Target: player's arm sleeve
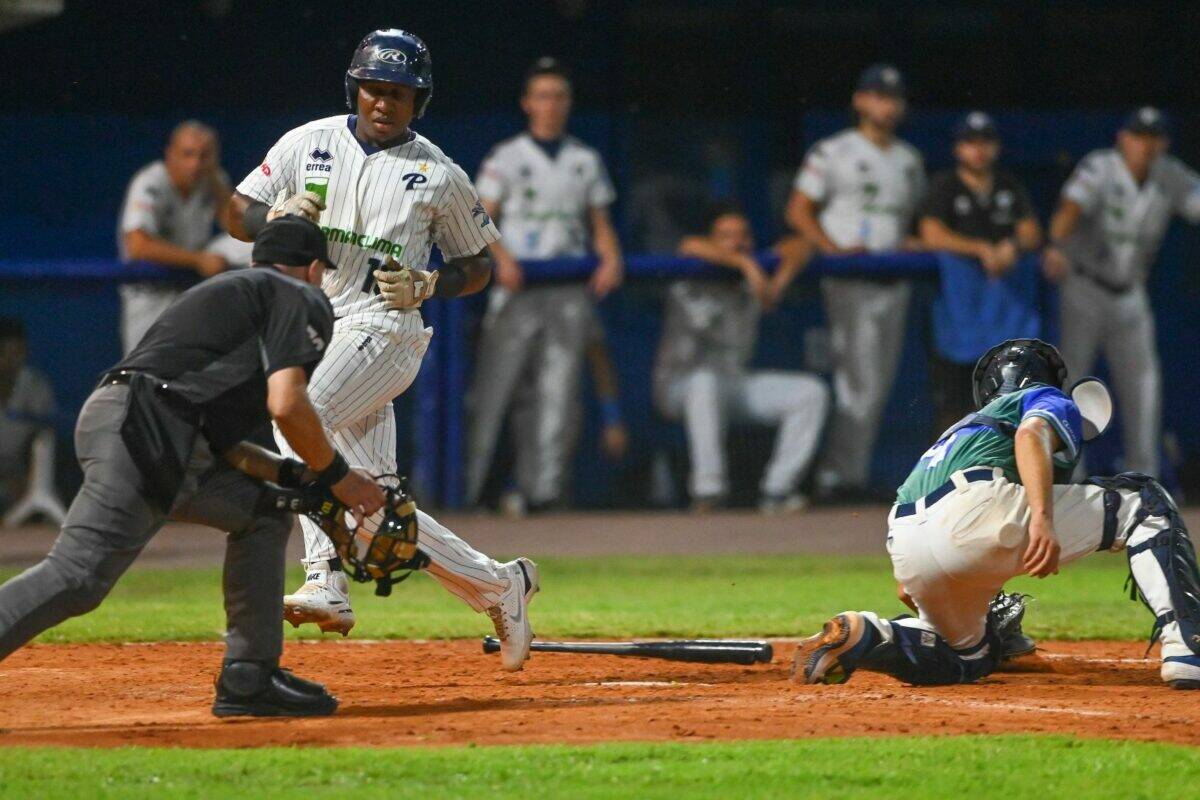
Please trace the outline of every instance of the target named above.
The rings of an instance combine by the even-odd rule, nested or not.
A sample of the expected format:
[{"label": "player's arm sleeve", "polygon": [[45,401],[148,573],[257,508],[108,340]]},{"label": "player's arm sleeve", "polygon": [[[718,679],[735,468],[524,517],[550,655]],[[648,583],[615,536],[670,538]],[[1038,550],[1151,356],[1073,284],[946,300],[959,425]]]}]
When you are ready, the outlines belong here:
[{"label": "player's arm sleeve", "polygon": [[616,193],[606,168],[602,160],[596,155],[593,175],[588,187],[587,196],[587,204],[589,208],[607,207],[615,201]]},{"label": "player's arm sleeve", "polygon": [[1175,210],[1179,215],[1192,224],[1200,223],[1200,174],[1177,161],[1178,165],[1175,190]]},{"label": "player's arm sleeve", "polygon": [[1031,417],[1037,417],[1046,420],[1056,432],[1062,444],[1061,452],[1070,463],[1075,463],[1079,456],[1082,439],[1082,419],[1080,411],[1074,401],[1060,390],[1049,387],[1032,390],[1022,398],[1022,421]]},{"label": "player's arm sleeve", "polygon": [[296,167],[296,151],[301,142],[301,134],[297,131],[291,131],[283,137],[268,151],[261,164],[253,169],[236,187],[237,192],[260,202],[271,204],[281,189],[293,187]]},{"label": "player's arm sleeve", "polygon": [[507,195],[510,183],[510,177],[504,167],[502,154],[494,150],[483,162],[480,168],[475,185],[475,190],[480,198],[489,202],[502,202]]},{"label": "player's arm sleeve", "polygon": [[831,176],[832,162],[825,145],[819,144],[809,152],[795,178],[793,188],[803,194],[816,203],[823,203],[827,198],[832,183]]},{"label": "player's arm sleeve", "polygon": [[1105,167],[1102,159],[1095,155],[1089,155],[1076,168],[1062,189],[1062,197],[1076,203],[1085,214],[1090,214],[1095,210],[1099,202],[1105,177]]},{"label": "player's arm sleeve", "polygon": [[320,361],[330,340],[333,324],[332,310],[322,295],[320,308],[325,313],[314,315],[313,309],[318,307],[306,299],[299,287],[287,287],[282,290],[260,295],[261,308],[260,346],[265,376],[285,368],[299,366],[309,371]]},{"label": "player's arm sleeve", "polygon": [[156,236],[161,235],[161,210],[163,201],[162,190],[153,180],[150,173],[144,171],[132,180],[127,191],[120,222],[120,230],[123,235],[138,230]]},{"label": "player's arm sleeve", "polygon": [[451,163],[447,165],[448,180],[435,228],[435,241],[446,260],[478,255],[491,243],[500,239],[499,230],[485,210],[478,194],[467,176],[456,164]]}]

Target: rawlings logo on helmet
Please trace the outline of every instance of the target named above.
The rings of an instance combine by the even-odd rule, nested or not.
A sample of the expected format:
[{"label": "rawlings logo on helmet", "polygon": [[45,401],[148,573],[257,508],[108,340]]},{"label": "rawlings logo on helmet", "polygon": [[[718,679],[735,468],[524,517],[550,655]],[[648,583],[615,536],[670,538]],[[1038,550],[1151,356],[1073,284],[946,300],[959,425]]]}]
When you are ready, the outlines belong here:
[{"label": "rawlings logo on helmet", "polygon": [[403,50],[391,48],[378,49],[376,53],[376,58],[381,61],[389,64],[404,65],[408,63],[408,56]]}]

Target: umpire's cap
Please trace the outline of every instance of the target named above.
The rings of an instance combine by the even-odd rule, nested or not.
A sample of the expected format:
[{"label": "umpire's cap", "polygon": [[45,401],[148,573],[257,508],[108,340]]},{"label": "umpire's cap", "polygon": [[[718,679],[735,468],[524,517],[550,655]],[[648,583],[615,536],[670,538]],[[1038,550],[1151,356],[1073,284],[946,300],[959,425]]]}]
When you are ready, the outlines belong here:
[{"label": "umpire's cap", "polygon": [[954,141],[976,139],[999,140],[999,134],[994,121],[991,116],[984,112],[976,110],[968,113],[958,120],[954,128]]},{"label": "umpire's cap", "polygon": [[1169,123],[1165,114],[1160,110],[1151,106],[1143,106],[1130,113],[1122,125],[1122,130],[1137,134],[1145,134],[1159,136],[1166,136],[1169,132]]},{"label": "umpire's cap", "polygon": [[375,30],[362,40],[355,52],[345,78],[346,101],[349,107],[354,111],[359,81],[379,81],[406,85],[416,88],[415,113],[418,118],[423,115],[432,93],[432,69],[430,51],[423,41],[414,34],[398,29]]},{"label": "umpire's cap", "polygon": [[257,264],[275,264],[294,267],[308,266],[314,260],[322,262],[326,269],[336,270],[337,266],[328,256],[325,236],[316,224],[300,216],[286,215],[267,223],[256,236],[252,251],[252,261]]},{"label": "umpire's cap", "polygon": [[870,91],[902,98],[906,96],[907,90],[904,78],[899,69],[892,64],[880,63],[869,66],[861,73],[855,91]]}]

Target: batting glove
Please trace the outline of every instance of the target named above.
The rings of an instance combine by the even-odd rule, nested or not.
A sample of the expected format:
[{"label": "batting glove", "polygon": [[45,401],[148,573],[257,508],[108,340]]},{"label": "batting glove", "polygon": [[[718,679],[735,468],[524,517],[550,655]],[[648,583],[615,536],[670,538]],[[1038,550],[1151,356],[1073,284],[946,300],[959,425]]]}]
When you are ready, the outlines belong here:
[{"label": "batting glove", "polygon": [[378,270],[373,273],[378,285],[379,291],[389,308],[401,310],[419,308],[423,302],[434,294],[439,275],[437,271],[422,270],[389,262],[388,266],[395,266],[396,269]]},{"label": "batting glove", "polygon": [[300,216],[316,223],[319,219],[320,213],[326,206],[324,201],[318,193],[307,191],[290,197],[286,196],[286,190],[282,190],[266,216],[268,221],[284,216],[291,215]]}]

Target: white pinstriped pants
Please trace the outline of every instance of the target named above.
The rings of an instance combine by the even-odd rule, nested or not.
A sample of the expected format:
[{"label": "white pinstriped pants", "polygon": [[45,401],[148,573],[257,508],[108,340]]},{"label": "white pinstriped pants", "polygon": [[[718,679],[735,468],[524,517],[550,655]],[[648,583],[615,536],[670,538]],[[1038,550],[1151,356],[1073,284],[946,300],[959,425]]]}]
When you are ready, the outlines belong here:
[{"label": "white pinstriped pants", "polygon": [[[333,443],[351,465],[376,474],[396,472],[396,422],[391,401],[412,385],[433,332],[425,327],[418,312],[383,312],[344,318],[336,322],[331,342],[309,384],[309,395]],[[429,574],[478,612],[495,605],[509,582],[498,574],[501,564],[473,548],[424,512],[418,512],[419,548],[430,557]],[[306,552],[305,565],[336,556],[333,544],[316,524],[301,516]],[[275,439],[284,455],[296,456],[276,428]],[[365,523],[371,530],[382,518],[382,510]]]}]

